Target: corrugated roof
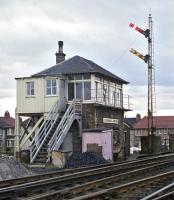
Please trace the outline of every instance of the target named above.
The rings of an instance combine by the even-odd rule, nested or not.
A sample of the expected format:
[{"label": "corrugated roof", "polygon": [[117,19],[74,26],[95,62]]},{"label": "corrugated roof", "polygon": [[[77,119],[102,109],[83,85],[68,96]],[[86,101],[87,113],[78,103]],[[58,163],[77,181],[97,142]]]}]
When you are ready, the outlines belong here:
[{"label": "corrugated roof", "polygon": [[90,73],[90,74],[94,73],[102,75],[113,79],[125,84],[129,83],[105,69],[93,62],[82,57],[78,56],[75,56],[71,58],[55,65],[51,67],[33,75],[32,76],[32,77],[49,76],[62,75],[75,74],[79,74]]},{"label": "corrugated roof", "polygon": [[[153,117],[154,121],[153,119],[154,127],[156,127],[158,129],[165,129],[170,128],[168,129],[174,128],[174,116],[155,116]],[[149,118],[145,117],[141,119],[133,126],[136,129],[147,129],[148,127],[148,119]]]}]

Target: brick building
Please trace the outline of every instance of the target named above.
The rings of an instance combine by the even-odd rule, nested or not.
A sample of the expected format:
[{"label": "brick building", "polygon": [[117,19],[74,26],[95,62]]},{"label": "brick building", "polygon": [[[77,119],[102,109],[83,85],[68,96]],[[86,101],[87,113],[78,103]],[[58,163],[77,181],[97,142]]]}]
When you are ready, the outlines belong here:
[{"label": "brick building", "polygon": [[[161,150],[165,149],[168,150],[170,145],[170,149],[173,149],[174,133],[174,116],[154,116],[153,119],[153,123],[155,128],[154,135],[158,137],[160,137]],[[136,122],[133,126],[133,130],[132,128],[130,135],[131,133],[132,142],[133,146],[141,147],[141,138],[147,136],[148,136],[148,119],[146,116]]]},{"label": "brick building", "polygon": [[14,154],[15,140],[15,136],[14,132],[15,126],[15,119],[11,117],[9,112],[7,110],[2,118],[1,116],[0,119],[0,153],[9,154]]}]

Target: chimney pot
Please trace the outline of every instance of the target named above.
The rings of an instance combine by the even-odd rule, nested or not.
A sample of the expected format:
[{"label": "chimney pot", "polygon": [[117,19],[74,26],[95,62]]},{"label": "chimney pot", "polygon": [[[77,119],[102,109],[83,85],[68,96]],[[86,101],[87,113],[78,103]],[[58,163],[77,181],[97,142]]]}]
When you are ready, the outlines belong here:
[{"label": "chimney pot", "polygon": [[65,59],[66,54],[63,53],[63,41],[58,41],[58,48],[59,46],[58,52],[55,53],[56,57],[56,64],[57,64],[64,61]]},{"label": "chimney pot", "polygon": [[63,47],[63,41],[58,41],[58,43],[59,47]]}]

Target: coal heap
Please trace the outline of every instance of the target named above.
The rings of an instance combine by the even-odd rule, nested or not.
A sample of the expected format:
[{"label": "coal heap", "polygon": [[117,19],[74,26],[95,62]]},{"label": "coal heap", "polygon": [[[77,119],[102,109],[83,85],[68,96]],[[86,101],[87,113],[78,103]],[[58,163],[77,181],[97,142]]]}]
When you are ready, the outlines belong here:
[{"label": "coal heap", "polygon": [[68,159],[66,163],[65,168],[75,168],[88,166],[102,164],[107,163],[109,162],[105,160],[102,155],[97,154],[95,153],[89,152],[86,152],[82,153],[73,153],[69,159]]}]

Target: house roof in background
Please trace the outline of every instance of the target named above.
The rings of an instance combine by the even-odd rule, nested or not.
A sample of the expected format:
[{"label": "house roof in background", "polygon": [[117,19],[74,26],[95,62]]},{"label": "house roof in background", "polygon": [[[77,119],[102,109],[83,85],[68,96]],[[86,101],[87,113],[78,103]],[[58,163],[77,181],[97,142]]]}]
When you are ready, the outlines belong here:
[{"label": "house roof in background", "polygon": [[0,121],[0,128],[2,129],[6,128],[6,125],[4,124],[5,123]]},{"label": "house roof in background", "polygon": [[51,67],[33,75],[32,76],[32,77],[49,76],[61,75],[76,74],[85,74],[83,73],[97,74],[105,76],[115,80],[122,83],[127,84],[128,84],[128,82],[115,75],[102,67],[98,65],[92,61],[79,56],[75,56],[71,58],[55,65]]},{"label": "house roof in background", "polygon": [[9,116],[11,115],[7,112],[9,111],[6,111],[4,117],[0,117],[0,128],[14,128],[15,126],[15,119]]},{"label": "house roof in background", "polygon": [[136,122],[138,121],[136,117],[132,118],[124,118],[124,122],[128,124],[128,125],[132,127],[136,124],[134,123],[138,123]]},{"label": "house roof in background", "polygon": [[[155,128],[161,129],[165,129],[170,128],[168,129],[174,128],[174,116],[154,116],[153,119],[153,123]],[[138,129],[147,129],[148,127],[148,118],[146,117],[144,117],[138,121],[133,127],[133,128]]]}]

